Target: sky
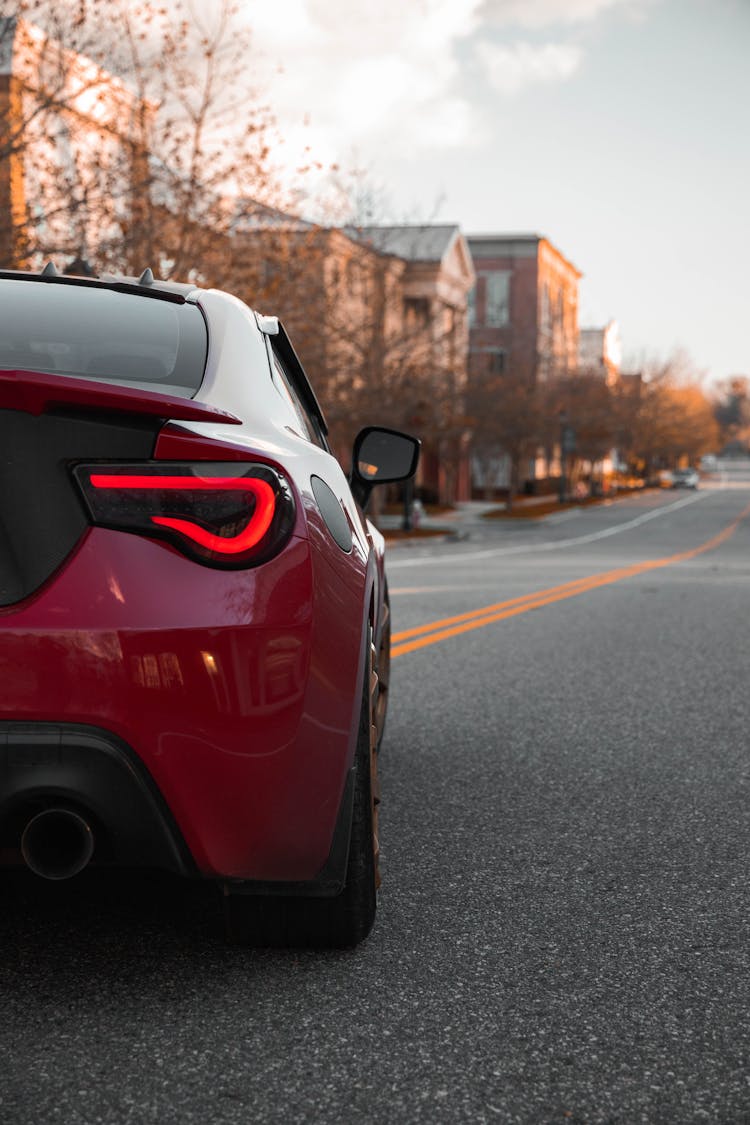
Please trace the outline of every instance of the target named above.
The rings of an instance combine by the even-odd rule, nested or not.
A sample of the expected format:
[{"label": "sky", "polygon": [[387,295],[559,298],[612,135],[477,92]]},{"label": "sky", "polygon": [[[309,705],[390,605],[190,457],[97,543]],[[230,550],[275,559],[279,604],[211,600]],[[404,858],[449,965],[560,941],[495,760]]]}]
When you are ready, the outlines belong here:
[{"label": "sky", "polygon": [[279,162],[294,168],[307,150],[320,163],[360,168],[384,196],[382,220],[458,222],[464,234],[525,232],[543,234],[582,271],[580,314],[581,327],[619,321],[627,364],[633,366],[684,349],[710,382],[750,372],[750,62],[750,0],[240,0],[241,18],[252,27],[258,83],[274,113],[282,139]]}]

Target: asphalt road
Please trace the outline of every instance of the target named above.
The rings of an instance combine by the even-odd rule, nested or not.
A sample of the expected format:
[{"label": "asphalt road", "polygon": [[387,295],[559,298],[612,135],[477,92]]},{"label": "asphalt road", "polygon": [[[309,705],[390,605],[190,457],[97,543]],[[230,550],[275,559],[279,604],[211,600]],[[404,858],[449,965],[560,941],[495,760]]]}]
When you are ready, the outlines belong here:
[{"label": "asphalt road", "polygon": [[158,880],[103,885],[93,873],[61,888],[6,876],[0,887],[0,1123],[24,1123],[507,1122],[535,1123],[750,1122],[749,821],[750,483],[735,475],[727,488],[644,496],[539,522],[478,524],[466,541],[393,549],[389,569],[397,639],[390,713],[382,762],[385,803],[381,819],[384,879],[376,928],[362,948],[343,954],[249,952],[223,946],[213,895]]}]

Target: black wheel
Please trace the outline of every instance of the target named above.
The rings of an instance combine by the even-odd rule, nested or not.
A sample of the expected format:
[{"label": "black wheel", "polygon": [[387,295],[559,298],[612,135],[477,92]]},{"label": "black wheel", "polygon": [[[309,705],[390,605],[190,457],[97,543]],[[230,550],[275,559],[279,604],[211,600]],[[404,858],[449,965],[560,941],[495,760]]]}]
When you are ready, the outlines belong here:
[{"label": "black wheel", "polygon": [[376,766],[374,707],[377,680],[374,673],[372,645],[368,643],[369,665],[365,679],[356,753],[356,771],[351,833],[346,879],[343,891],[337,897],[265,896],[226,894],[224,900],[227,937],[231,943],[268,948],[347,948],[355,946],[367,936],[373,925],[377,903],[376,888],[379,883],[376,805],[379,801]]}]

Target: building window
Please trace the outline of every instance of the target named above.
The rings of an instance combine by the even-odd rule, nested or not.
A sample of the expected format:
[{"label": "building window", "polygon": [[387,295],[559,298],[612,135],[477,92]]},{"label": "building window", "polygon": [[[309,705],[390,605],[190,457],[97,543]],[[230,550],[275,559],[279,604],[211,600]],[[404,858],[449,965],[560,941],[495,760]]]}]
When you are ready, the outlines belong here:
[{"label": "building window", "polygon": [[472,349],[472,355],[474,359],[474,369],[477,374],[485,374],[494,375],[506,373],[508,365],[508,354],[506,349],[490,346]]},{"label": "building window", "polygon": [[429,301],[425,298],[406,298],[404,301],[404,314],[407,327],[412,328],[423,328],[429,323],[430,315]]},{"label": "building window", "polygon": [[488,371],[492,374],[501,374],[506,370],[507,358],[507,353],[504,349],[498,348],[490,348],[487,353],[488,357],[487,361]]},{"label": "building window", "polygon": [[494,271],[486,274],[485,303],[485,326],[490,327],[505,327],[509,321],[510,272],[507,271]]},{"label": "building window", "polygon": [[468,292],[467,301],[468,325],[470,329],[476,326],[476,285]]}]

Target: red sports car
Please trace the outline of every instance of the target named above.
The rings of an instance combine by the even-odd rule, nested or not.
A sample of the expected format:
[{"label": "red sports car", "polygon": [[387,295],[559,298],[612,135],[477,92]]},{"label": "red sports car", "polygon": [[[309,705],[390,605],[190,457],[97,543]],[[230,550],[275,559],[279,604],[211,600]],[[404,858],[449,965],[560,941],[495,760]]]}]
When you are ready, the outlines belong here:
[{"label": "red sports car", "polygon": [[418,441],[395,431],[369,427],[356,438],[349,481],[329,450],[323,414],[283,327],[224,292],[155,281],[149,270],[138,279],[61,277],[48,265],[42,273],[0,272],[0,863],[27,866],[45,879],[68,879],[88,865],[150,867],[215,881],[222,890],[230,938],[261,945],[349,946],[367,936],[375,916],[377,874],[377,750],[385,718],[390,633],[382,538],[361,512],[373,485],[408,478],[417,467]]}]

